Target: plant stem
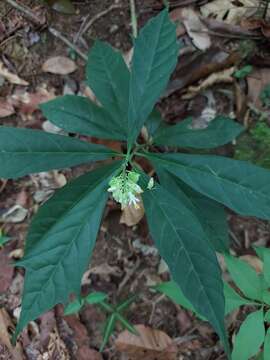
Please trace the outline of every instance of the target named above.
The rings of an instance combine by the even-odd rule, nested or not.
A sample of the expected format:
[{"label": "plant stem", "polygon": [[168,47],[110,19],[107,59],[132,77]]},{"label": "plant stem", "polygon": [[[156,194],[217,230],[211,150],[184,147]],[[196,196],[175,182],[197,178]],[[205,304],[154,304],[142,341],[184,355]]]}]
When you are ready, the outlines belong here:
[{"label": "plant stem", "polygon": [[135,0],[130,0],[130,7],[131,17],[131,21],[133,36],[135,38],[137,38],[138,32],[137,20],[135,4]]}]

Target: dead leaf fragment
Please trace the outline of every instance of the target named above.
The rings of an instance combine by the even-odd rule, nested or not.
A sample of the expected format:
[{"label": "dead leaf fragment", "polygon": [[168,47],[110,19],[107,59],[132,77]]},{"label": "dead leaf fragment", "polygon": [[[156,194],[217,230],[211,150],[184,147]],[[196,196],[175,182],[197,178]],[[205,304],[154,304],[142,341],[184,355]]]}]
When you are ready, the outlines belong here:
[{"label": "dead leaf fragment", "polygon": [[71,73],[75,71],[77,68],[77,66],[74,61],[66,57],[62,56],[57,56],[55,57],[50,58],[43,64],[42,69],[42,71],[45,72],[62,75],[66,75]]},{"label": "dead leaf fragment", "polygon": [[140,336],[132,334],[126,330],[119,335],[115,342],[116,348],[119,352],[122,352],[128,355],[130,360],[176,360],[177,352],[176,346],[173,343],[172,339],[165,333],[161,331],[150,328],[143,325],[136,325],[135,327]]},{"label": "dead leaf fragment", "polygon": [[8,251],[5,249],[7,248],[4,248],[0,250],[0,265],[1,269],[0,276],[0,293],[4,293],[7,291],[11,284],[14,270],[14,266],[12,266],[9,258],[8,257]]},{"label": "dead leaf fragment", "polygon": [[28,82],[22,79],[15,74],[11,73],[4,65],[3,62],[0,61],[0,76],[1,76],[11,83],[13,84],[25,86],[28,86],[29,84]]},{"label": "dead leaf fragment", "polygon": [[0,98],[0,118],[3,118],[11,115],[15,113],[15,110],[12,104],[7,100],[3,98]]},{"label": "dead leaf fragment", "polygon": [[259,109],[263,109],[263,106],[260,99],[260,95],[263,90],[270,82],[270,69],[268,68],[257,68],[253,70],[253,72],[247,77],[248,87],[248,99],[255,107]]},{"label": "dead leaf fragment", "polygon": [[23,221],[26,217],[28,213],[28,210],[23,207],[22,206],[17,204],[13,206],[2,214],[0,218],[0,221],[6,223],[18,223]]},{"label": "dead leaf fragment", "polygon": [[183,22],[187,32],[191,39],[194,45],[199,49],[203,51],[208,49],[211,45],[211,40],[208,33],[208,29],[200,19],[199,15],[194,9],[190,7],[184,8],[179,8],[173,11],[170,16],[176,21],[176,20]]},{"label": "dead leaf fragment", "polygon": [[261,273],[263,269],[263,264],[261,260],[257,256],[249,255],[244,255],[239,257],[241,258],[239,259],[243,260],[253,267],[256,271],[257,273]]},{"label": "dead leaf fragment", "polygon": [[[14,326],[13,325],[10,318],[8,314],[4,308],[0,308],[0,345],[1,350],[5,348],[6,348],[7,352],[9,356],[11,355],[10,359],[15,360],[19,360],[23,359],[23,352],[20,344],[18,341],[15,348],[11,345],[10,336],[8,329],[12,328]],[[9,360],[9,357],[4,358]],[[2,351],[1,352],[0,356],[1,354],[2,356]]]},{"label": "dead leaf fragment", "polygon": [[143,217],[144,215],[144,209],[142,200],[140,197],[140,202],[139,202],[137,207],[133,206],[135,205],[126,206],[122,211],[121,217],[120,219],[120,223],[129,226],[133,226],[139,223]]}]

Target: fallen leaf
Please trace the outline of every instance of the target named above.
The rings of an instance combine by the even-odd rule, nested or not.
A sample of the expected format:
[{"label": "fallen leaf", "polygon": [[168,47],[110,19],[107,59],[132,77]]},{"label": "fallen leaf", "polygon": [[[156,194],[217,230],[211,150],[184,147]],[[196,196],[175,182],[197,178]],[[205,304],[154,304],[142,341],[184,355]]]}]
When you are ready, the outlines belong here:
[{"label": "fallen leaf", "polygon": [[43,103],[53,99],[56,97],[54,89],[48,91],[45,85],[44,86],[38,87],[36,91],[37,92],[32,93],[26,92],[28,91],[21,92],[17,92],[12,95],[12,104],[17,108],[19,112],[23,115],[31,116],[36,110],[38,110],[39,105]]},{"label": "fallen leaf", "polygon": [[62,56],[58,56],[50,58],[43,64],[42,69],[42,71],[54,74],[65,75],[69,74],[73,72],[77,69],[77,66],[74,61],[66,57]]},{"label": "fallen leaf", "polygon": [[260,99],[260,95],[263,90],[270,82],[270,69],[268,68],[255,68],[251,74],[247,77],[248,87],[248,100],[257,108],[262,110],[263,106]]},{"label": "fallen leaf", "polygon": [[126,330],[119,335],[115,342],[116,348],[119,352],[122,352],[129,356],[130,360],[176,360],[177,353],[177,349],[172,340],[167,334],[162,331],[156,330],[146,326],[142,325],[136,325],[135,327],[139,335],[137,336],[133,334]]},{"label": "fallen leaf", "polygon": [[10,101],[3,98],[0,98],[0,118],[3,118],[11,115],[15,113],[15,110],[13,106]]},{"label": "fallen leaf", "polygon": [[122,211],[122,213],[120,219],[120,223],[129,226],[133,226],[139,223],[143,217],[144,215],[144,208],[143,203],[141,197],[139,202],[137,207],[136,207],[133,205],[126,206]]},{"label": "fallen leaf", "polygon": [[208,34],[208,29],[200,19],[199,15],[197,13],[194,9],[190,7],[180,8],[174,10],[171,14],[171,18],[175,21],[177,20],[182,22],[185,26],[186,30],[192,41],[195,46],[199,49],[203,51],[207,50],[211,45],[211,40]]},{"label": "fallen leaf", "polygon": [[8,256],[8,252],[9,251],[4,248],[3,247],[0,251],[0,266],[1,270],[0,275],[0,293],[5,293],[9,288],[11,284],[14,270],[14,266],[12,266],[10,260]]},{"label": "fallen leaf", "polygon": [[4,65],[3,62],[0,61],[0,76],[1,76],[11,83],[13,84],[25,86],[28,86],[29,84],[28,82],[22,79],[15,74],[11,73]]},{"label": "fallen leaf", "polygon": [[93,137],[92,138],[92,142],[96,144],[104,145],[115,151],[120,152],[122,152],[122,147],[121,142],[117,141],[104,139],[100,139]]},{"label": "fallen leaf", "polygon": [[46,0],[46,1],[54,10],[64,14],[75,14],[76,11],[74,6],[71,2],[70,0]]},{"label": "fallen leaf", "polygon": [[17,204],[13,206],[2,214],[0,218],[0,221],[6,223],[18,223],[23,221],[26,217],[28,213],[28,210],[23,207],[22,206]]},{"label": "fallen leaf", "polygon": [[[9,330],[9,329],[14,327],[9,316],[7,312],[4,308],[0,308],[0,344],[2,348],[5,347],[9,350],[8,351],[11,355],[10,359],[13,360],[19,360],[23,359],[23,351],[21,346],[19,342],[18,341],[15,348],[11,344]],[[6,358],[2,358],[5,359],[9,359],[7,356]]]},{"label": "fallen leaf", "polygon": [[234,81],[233,74],[235,71],[235,67],[231,67],[231,68],[223,70],[224,71],[214,73],[204,80],[197,86],[191,86],[187,89],[187,93],[181,98],[186,99],[190,99],[197,95],[197,94],[202,92],[206,90],[208,88],[218,83],[233,83]]},{"label": "fallen leaf", "polygon": [[248,17],[253,15],[257,11],[258,5],[258,0],[237,0],[239,1],[231,0],[215,0],[200,7],[201,14],[205,17],[212,17],[218,20],[221,20],[227,23],[236,24],[240,22],[244,17]]}]

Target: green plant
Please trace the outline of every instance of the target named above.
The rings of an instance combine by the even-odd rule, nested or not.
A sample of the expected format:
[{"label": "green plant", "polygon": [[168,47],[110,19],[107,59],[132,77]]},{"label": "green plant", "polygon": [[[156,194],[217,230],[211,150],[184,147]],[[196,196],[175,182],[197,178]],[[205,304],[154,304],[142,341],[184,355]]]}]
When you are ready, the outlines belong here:
[{"label": "green plant", "polygon": [[[224,281],[225,311],[226,315],[243,305],[249,306],[253,310],[242,323],[234,341],[232,356],[232,360],[248,360],[256,355],[265,360],[269,359],[270,351],[270,328],[265,332],[265,328],[269,328],[270,320],[270,249],[256,247],[255,249],[262,262],[263,272],[257,273],[252,266],[245,261],[229,255],[225,255],[225,260],[227,267],[232,279],[237,287],[240,291],[236,292],[233,287]],[[190,302],[189,302],[175,282],[171,281],[170,282],[162,283],[154,287],[154,289],[164,294],[177,304],[182,306],[186,309],[194,312],[200,319],[205,320],[196,311]],[[263,345],[263,350],[260,349]]]},{"label": "green plant", "polygon": [[[41,106],[44,115],[53,123],[67,132],[123,141],[124,153],[118,153],[105,147],[67,136],[55,135],[36,130],[0,127],[0,178],[17,178],[30,173],[74,166],[92,161],[114,158],[113,162],[85,174],[59,190],[39,210],[33,220],[26,241],[25,256],[17,265],[26,269],[21,315],[16,330],[15,336],[32,320],[58,303],[65,303],[72,292],[79,298],[81,277],[87,266],[93,250],[103,211],[110,191],[123,207],[137,202],[137,196],[141,192],[150,232],[161,255],[169,266],[172,277],[196,311],[210,322],[220,337],[229,355],[229,349],[224,322],[225,305],[221,273],[215,251],[228,251],[229,243],[224,205],[243,215],[255,216],[265,219],[270,218],[270,172],[248,163],[237,161],[224,157],[173,152],[164,154],[157,151],[163,147],[204,149],[217,147],[231,141],[243,131],[243,127],[225,116],[219,116],[211,122],[208,128],[195,130],[191,126],[191,118],[172,126],[166,125],[153,106],[163,91],[176,64],[179,50],[175,28],[165,10],[147,24],[134,41],[134,53],[130,72],[124,61],[121,54],[102,42],[97,41],[90,52],[87,68],[87,81],[102,106],[96,105],[87,98],[76,96],[62,96]],[[137,165],[138,156],[149,160],[156,170],[158,181],[149,178]],[[138,144],[138,136],[144,125],[147,142]]]},{"label": "green plant", "polygon": [[4,235],[2,230],[0,228],[0,248],[4,246],[11,238]]},{"label": "green plant", "polygon": [[131,297],[115,306],[113,306],[106,302],[107,296],[106,294],[98,292],[92,293],[85,297],[80,297],[69,303],[66,307],[64,313],[66,315],[77,313],[85,304],[96,304],[100,306],[102,310],[109,314],[104,327],[103,334],[103,340],[100,350],[102,352],[114,330],[115,330],[116,322],[118,322],[125,328],[131,332],[137,335],[137,332],[133,325],[122,315],[122,312],[126,310],[135,300],[137,296],[136,295]]}]

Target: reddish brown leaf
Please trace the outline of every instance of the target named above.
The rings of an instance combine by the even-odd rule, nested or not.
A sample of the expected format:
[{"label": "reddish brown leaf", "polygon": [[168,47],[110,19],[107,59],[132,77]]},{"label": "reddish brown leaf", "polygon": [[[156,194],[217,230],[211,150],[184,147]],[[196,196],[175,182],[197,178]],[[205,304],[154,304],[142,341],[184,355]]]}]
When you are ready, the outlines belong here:
[{"label": "reddish brown leaf", "polygon": [[10,101],[7,100],[3,98],[0,98],[0,118],[3,118],[11,115],[15,113],[15,110],[13,106]]},{"label": "reddish brown leaf", "polygon": [[177,352],[176,346],[173,343],[172,339],[165,333],[161,331],[150,328],[143,325],[136,325],[135,327],[139,334],[139,336],[134,335],[127,331],[127,330],[121,333],[116,340],[116,346],[117,350],[124,353],[128,355],[130,360],[176,360]]}]

